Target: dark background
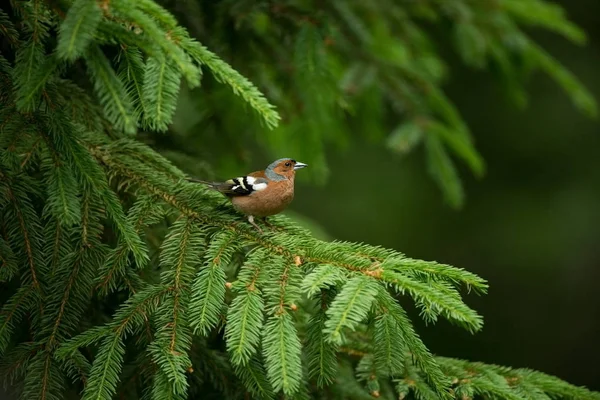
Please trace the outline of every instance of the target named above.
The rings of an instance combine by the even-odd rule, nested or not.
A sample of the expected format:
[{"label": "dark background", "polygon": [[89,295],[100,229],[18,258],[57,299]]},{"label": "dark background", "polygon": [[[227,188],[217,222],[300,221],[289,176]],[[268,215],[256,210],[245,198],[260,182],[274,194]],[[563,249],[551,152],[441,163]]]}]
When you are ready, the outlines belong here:
[{"label": "dark background", "polygon": [[[478,147],[487,163],[487,173],[482,180],[471,179],[468,171],[462,171],[467,196],[466,205],[461,211],[454,211],[444,204],[439,192],[427,174],[423,154],[417,151],[404,158],[393,155],[378,144],[354,142],[349,149],[329,151],[330,179],[324,187],[300,183],[292,209],[314,220],[335,238],[383,245],[400,250],[409,256],[451,264],[474,272],[489,280],[490,290],[487,296],[468,295],[467,302],[484,316],[485,324],[483,331],[473,336],[443,322],[431,327],[418,327],[427,345],[437,354],[518,367],[528,367],[556,375],[572,383],[600,391],[600,299],[600,124],[576,111],[565,94],[548,78],[538,75],[529,84],[530,106],[522,111],[509,104],[490,74],[466,69],[456,62],[447,90],[473,131]],[[600,100],[600,1],[596,0],[562,1],[570,18],[589,34],[589,43],[583,47],[576,47],[555,35],[531,31],[532,36],[580,78]]]}]

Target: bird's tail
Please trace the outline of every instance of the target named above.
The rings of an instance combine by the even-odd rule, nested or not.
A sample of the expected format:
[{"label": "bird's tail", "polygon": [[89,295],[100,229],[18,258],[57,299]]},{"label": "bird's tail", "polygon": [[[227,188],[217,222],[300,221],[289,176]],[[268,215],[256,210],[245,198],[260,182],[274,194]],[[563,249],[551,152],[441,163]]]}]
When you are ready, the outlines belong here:
[{"label": "bird's tail", "polygon": [[205,184],[211,186],[212,186],[217,183],[216,182],[212,182],[203,180],[196,178],[191,177],[187,177],[186,180],[192,182]]},{"label": "bird's tail", "polygon": [[230,192],[232,185],[232,183],[228,182],[212,182],[190,177],[189,177],[185,179],[191,182],[199,183],[207,185],[209,188],[220,192],[226,194]]}]

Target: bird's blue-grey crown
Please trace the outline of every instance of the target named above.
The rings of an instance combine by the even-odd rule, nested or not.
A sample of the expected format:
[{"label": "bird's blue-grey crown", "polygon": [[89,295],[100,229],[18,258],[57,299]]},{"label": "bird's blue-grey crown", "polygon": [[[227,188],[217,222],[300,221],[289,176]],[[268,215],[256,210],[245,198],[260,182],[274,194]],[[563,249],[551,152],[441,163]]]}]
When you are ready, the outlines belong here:
[{"label": "bird's blue-grey crown", "polygon": [[296,165],[295,169],[306,167],[307,165],[303,163],[297,162],[296,160],[289,158],[283,158],[276,160],[269,165],[265,170],[265,174],[269,180],[276,181],[281,181],[287,178],[275,172],[274,169],[277,165],[283,161],[289,160],[297,164]]}]

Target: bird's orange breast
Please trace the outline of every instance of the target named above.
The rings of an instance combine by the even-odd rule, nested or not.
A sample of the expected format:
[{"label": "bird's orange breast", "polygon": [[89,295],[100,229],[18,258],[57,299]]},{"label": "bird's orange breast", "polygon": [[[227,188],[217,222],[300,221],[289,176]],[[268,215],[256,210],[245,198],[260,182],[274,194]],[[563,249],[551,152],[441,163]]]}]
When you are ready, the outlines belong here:
[{"label": "bird's orange breast", "polygon": [[281,181],[270,181],[264,190],[255,192],[247,196],[232,197],[232,204],[237,210],[247,215],[252,215],[258,217],[264,217],[277,214],[284,210],[291,202],[294,197],[294,181],[286,179]]}]

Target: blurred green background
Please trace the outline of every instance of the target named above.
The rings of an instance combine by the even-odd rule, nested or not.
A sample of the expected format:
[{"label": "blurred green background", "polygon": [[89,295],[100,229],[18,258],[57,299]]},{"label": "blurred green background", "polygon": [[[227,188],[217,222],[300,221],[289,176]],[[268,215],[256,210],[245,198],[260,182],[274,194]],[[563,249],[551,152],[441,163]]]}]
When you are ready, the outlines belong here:
[{"label": "blurred green background", "polygon": [[[489,74],[468,70],[456,64],[451,68],[452,80],[446,89],[474,133],[477,145],[487,163],[487,174],[478,181],[461,170],[466,189],[466,204],[462,210],[455,211],[444,205],[437,188],[427,174],[420,150],[405,157],[395,157],[379,146],[356,142],[346,151],[328,153],[332,177],[326,186],[301,185],[292,208],[318,222],[335,238],[379,244],[401,250],[409,256],[447,263],[467,269],[489,280],[490,292],[484,297],[470,296],[466,301],[485,317],[484,331],[473,336],[442,321],[433,327],[418,329],[431,350],[443,355],[540,370],[557,375],[573,383],[600,390],[600,370],[596,361],[600,358],[600,124],[578,113],[560,89],[546,77],[538,75],[530,83],[531,103],[526,110],[520,111],[508,104]],[[590,38],[588,47],[577,48],[552,35],[532,35],[552,54],[562,61],[600,98],[600,2],[594,0],[562,1],[571,19],[584,28]]]},{"label": "blurred green background", "polygon": [[[464,167],[460,169],[466,193],[466,204],[459,212],[445,205],[440,192],[427,173],[422,146],[406,156],[395,155],[360,133],[342,149],[336,146],[326,147],[326,156],[330,173],[324,186],[301,178],[291,212],[310,218],[334,238],[376,244],[400,250],[409,256],[451,264],[474,272],[489,280],[491,289],[486,297],[468,296],[466,301],[485,317],[484,331],[473,336],[442,321],[432,327],[424,327],[414,318],[420,333],[431,350],[441,355],[512,366],[534,368],[596,390],[600,390],[600,342],[600,124],[579,113],[556,84],[542,74],[536,74],[527,88],[531,95],[529,107],[522,111],[509,103],[491,73],[465,68],[448,50],[450,80],[444,88],[471,128],[476,144],[488,166],[483,179],[475,179]],[[531,36],[576,74],[598,99],[600,95],[600,3],[596,0],[561,1],[570,18],[589,34],[589,44],[583,47],[574,46],[556,35],[532,30]],[[221,178],[244,172],[241,168],[259,169],[271,161],[267,155],[253,156],[247,164],[235,163],[240,148],[228,150],[227,125],[225,120],[220,127],[203,131],[201,144],[206,157],[218,159],[216,170],[205,172]],[[183,97],[175,126],[187,130],[199,119],[195,106]],[[246,139],[246,153],[258,148],[253,139]],[[197,164],[195,174],[205,171],[203,164]],[[304,161],[299,154],[280,154]],[[170,143],[158,143],[168,150]],[[232,44],[243,48],[244,42]],[[223,49],[213,48],[220,55]]]}]

